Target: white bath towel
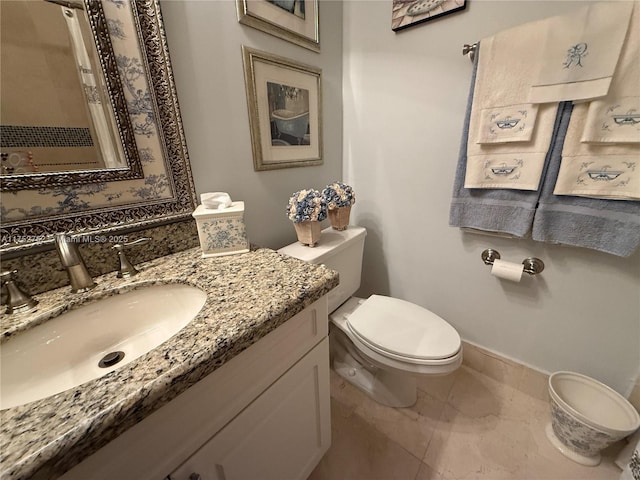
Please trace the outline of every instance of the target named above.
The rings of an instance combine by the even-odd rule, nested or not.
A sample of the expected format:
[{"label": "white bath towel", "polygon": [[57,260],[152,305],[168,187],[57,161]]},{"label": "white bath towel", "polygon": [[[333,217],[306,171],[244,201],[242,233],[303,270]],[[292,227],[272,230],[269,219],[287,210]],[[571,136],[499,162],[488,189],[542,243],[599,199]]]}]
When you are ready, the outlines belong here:
[{"label": "white bath towel", "polygon": [[[540,50],[531,39],[539,37],[547,20],[541,20],[516,27],[480,41],[479,63],[469,128],[469,140],[467,144],[467,161],[464,188],[490,188],[528,190],[538,190],[547,151],[551,140],[558,104],[533,105],[524,103],[530,87],[530,79],[535,73],[540,57]],[[513,125],[513,128],[503,128],[504,133],[495,136],[495,140],[502,143],[485,143],[492,135],[488,129],[492,120],[498,132],[501,127],[495,123],[499,120],[503,126]],[[521,122],[526,126],[521,132],[514,131]]]},{"label": "white bath towel", "polygon": [[[573,195],[624,200],[640,200],[640,143],[606,143],[634,136],[628,131],[633,130],[638,133],[635,124],[613,126],[617,124],[611,117],[616,109],[616,100],[635,92],[640,97],[640,66],[638,65],[640,56],[640,5],[636,5],[631,19],[629,33],[621,54],[620,60],[612,86],[612,96],[596,103],[575,105],[563,147],[561,165],[554,191],[555,195]],[[599,133],[593,123],[597,117],[601,117],[610,130],[606,128]],[[597,140],[602,143],[589,143],[581,142],[585,137]]]},{"label": "white bath towel", "polygon": [[539,63],[530,92],[528,101],[535,103],[593,99],[605,96],[608,92],[626,34],[633,3],[629,1],[608,1],[586,7],[570,14],[554,17],[545,25],[548,29],[545,34],[542,50],[544,61]]}]

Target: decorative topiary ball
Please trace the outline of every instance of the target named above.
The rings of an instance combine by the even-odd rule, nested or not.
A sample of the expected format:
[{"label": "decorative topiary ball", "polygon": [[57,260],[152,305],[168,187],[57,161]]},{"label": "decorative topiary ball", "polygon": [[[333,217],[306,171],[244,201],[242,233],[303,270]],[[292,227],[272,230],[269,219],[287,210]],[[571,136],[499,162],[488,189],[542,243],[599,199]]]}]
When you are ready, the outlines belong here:
[{"label": "decorative topiary ball", "polygon": [[305,189],[294,193],[290,198],[287,209],[287,214],[290,220],[296,223],[307,221],[321,221],[327,218],[327,206],[322,195],[317,190],[311,189]]},{"label": "decorative topiary ball", "polygon": [[355,202],[355,193],[352,187],[346,184],[339,182],[334,182],[334,183],[327,185],[322,192],[323,197],[328,209],[331,210],[341,207],[352,206]]}]

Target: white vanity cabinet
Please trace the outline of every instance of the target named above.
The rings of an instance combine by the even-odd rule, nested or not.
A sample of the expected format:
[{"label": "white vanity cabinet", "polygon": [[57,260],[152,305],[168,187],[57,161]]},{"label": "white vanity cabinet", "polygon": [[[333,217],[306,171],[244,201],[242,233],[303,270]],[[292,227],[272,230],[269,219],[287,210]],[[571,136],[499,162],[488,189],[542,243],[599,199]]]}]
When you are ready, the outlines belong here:
[{"label": "white vanity cabinet", "polygon": [[324,380],[328,375],[328,338],[324,340],[287,372],[281,378],[219,432],[170,476],[171,480],[189,480],[195,478],[206,480],[305,480],[317,464],[328,447],[328,430],[329,406],[325,395],[321,395]]},{"label": "white vanity cabinet", "polygon": [[167,478],[173,480],[305,480],[330,446],[329,364],[327,300],[324,296],[245,350],[164,406],[131,428],[63,475],[62,480],[111,480],[115,479],[160,480]]}]

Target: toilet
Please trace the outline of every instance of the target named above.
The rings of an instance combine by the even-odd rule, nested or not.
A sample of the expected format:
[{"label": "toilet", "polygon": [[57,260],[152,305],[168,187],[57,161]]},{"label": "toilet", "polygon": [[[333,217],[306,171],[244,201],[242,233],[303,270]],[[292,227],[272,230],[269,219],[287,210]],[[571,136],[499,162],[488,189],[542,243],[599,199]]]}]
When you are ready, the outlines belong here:
[{"label": "toilet", "polygon": [[410,302],[382,295],[373,295],[366,299],[352,297],[360,287],[362,262],[366,228],[350,226],[346,230],[338,231],[330,227],[324,230],[316,247],[312,248],[297,242],[281,248],[278,252],[315,264],[322,264],[339,272],[340,284],[328,294],[330,326],[330,345],[332,368],[341,376],[380,403],[394,407],[407,407],[413,405],[417,398],[417,377],[424,375],[445,375],[455,370],[462,364],[462,348],[460,336],[450,324],[429,310]]}]

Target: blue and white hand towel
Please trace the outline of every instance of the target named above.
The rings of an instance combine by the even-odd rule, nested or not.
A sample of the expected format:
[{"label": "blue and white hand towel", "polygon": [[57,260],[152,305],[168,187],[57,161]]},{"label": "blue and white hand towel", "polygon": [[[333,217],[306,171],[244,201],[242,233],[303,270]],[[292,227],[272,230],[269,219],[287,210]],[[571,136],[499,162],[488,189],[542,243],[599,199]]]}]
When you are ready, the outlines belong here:
[{"label": "blue and white hand towel", "polygon": [[570,195],[622,200],[640,200],[640,143],[632,144],[589,144],[580,142],[580,136],[584,130],[589,104],[579,104],[574,107],[572,115],[565,138],[561,164],[553,193],[557,195]]},{"label": "blue and white hand towel", "polygon": [[539,50],[531,39],[538,37],[546,30],[545,25],[548,19],[525,24],[499,33],[480,42],[479,51],[479,61],[470,121],[467,148],[467,161],[464,187],[471,189],[491,189],[538,190],[547,152],[551,141],[558,104],[535,105],[526,103],[531,78],[535,73],[538,63],[542,61]]},{"label": "blue and white hand towel", "polygon": [[640,2],[634,2],[634,8],[631,18],[627,35],[610,89],[607,96],[591,102],[581,140],[586,143],[600,143],[604,144],[621,143],[640,143]]},{"label": "blue and white hand towel", "polygon": [[627,32],[633,1],[609,1],[595,4],[584,8],[570,14],[550,18],[546,25],[545,40],[542,50],[544,60],[538,64],[538,70],[534,77],[528,100],[533,103],[539,103],[576,100],[589,100],[607,95]]},{"label": "blue and white hand towel", "polygon": [[560,196],[553,193],[561,163],[563,146],[561,139],[565,137],[571,116],[572,106],[569,101],[560,105],[559,126],[557,135],[558,141],[553,144],[546,173],[534,218],[532,236],[534,240],[588,248],[623,257],[631,255],[640,246],[640,202],[612,200],[574,196]]},{"label": "blue and white hand towel", "polygon": [[[634,102],[628,99],[630,94],[634,94],[637,102],[640,97],[640,5],[636,5],[631,19],[629,33],[623,49],[609,95],[600,101],[575,105],[564,143],[561,166],[554,191],[555,195],[574,195],[623,200],[640,200],[640,112],[633,108]],[[613,112],[627,111],[620,118]],[[598,142],[584,142],[585,137]]]},{"label": "blue and white hand towel", "polygon": [[480,47],[475,60],[463,130],[457,166],[455,174],[453,191],[450,209],[449,222],[450,226],[473,230],[507,235],[515,237],[526,237],[530,232],[535,210],[539,195],[539,191],[531,190],[495,189],[469,189],[464,187],[465,176],[467,165],[467,148],[470,141],[469,131],[478,63],[483,51]]}]

